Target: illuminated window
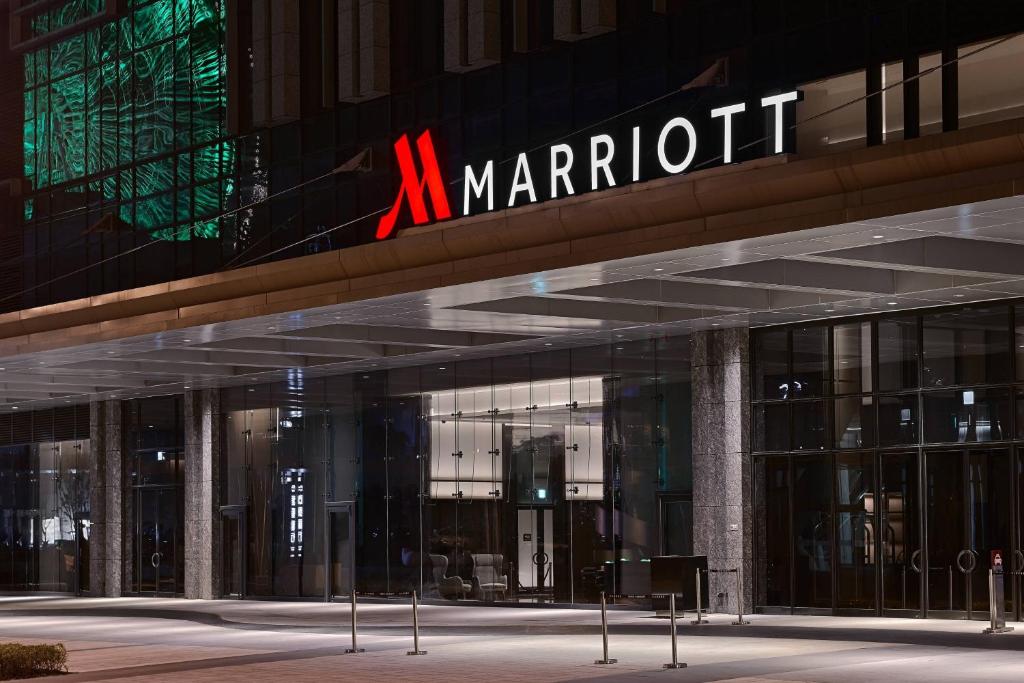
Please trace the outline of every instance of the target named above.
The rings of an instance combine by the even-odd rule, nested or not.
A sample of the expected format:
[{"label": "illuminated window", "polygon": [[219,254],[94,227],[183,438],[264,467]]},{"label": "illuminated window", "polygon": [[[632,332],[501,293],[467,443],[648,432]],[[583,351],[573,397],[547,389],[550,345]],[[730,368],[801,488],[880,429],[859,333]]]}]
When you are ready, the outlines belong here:
[{"label": "illuminated window", "polygon": [[290,558],[301,559],[303,554],[304,485],[305,468],[290,468],[282,471],[281,476],[287,504],[288,534],[288,550]]}]

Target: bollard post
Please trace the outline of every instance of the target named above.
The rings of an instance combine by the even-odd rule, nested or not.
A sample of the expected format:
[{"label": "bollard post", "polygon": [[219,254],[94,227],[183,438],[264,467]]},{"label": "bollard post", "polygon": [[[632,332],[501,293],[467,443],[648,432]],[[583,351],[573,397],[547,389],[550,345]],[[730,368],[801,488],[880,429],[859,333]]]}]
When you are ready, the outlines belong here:
[{"label": "bollard post", "polygon": [[738,566],[736,570],[737,602],[737,620],[731,624],[734,625],[748,625],[751,623],[744,619],[742,568]]},{"label": "bollard post", "polygon": [[358,647],[357,642],[357,600],[354,585],[351,594],[351,636],[352,644],[351,648],[346,649],[345,653],[350,654],[357,653],[361,653],[365,651],[364,649]]},{"label": "bollard post", "polygon": [[1014,631],[1013,627],[1006,627],[1004,600],[1005,596],[1003,585],[1003,575],[1002,571],[997,572],[993,569],[989,569],[988,577],[989,599],[990,626],[981,632],[988,634],[1000,634]]},{"label": "bollard post", "polygon": [[702,610],[702,590],[701,571],[699,567],[698,567],[695,573],[696,607],[697,615],[697,619],[691,622],[694,625],[707,625],[709,622],[703,619]]},{"label": "bollard post", "polygon": [[600,594],[601,619],[602,625],[603,655],[603,659],[595,660],[595,664],[604,665],[617,663],[617,659],[609,659],[608,627],[606,607],[606,597],[603,590]]},{"label": "bollard post", "polygon": [[949,606],[949,610],[953,611],[954,607],[953,592],[953,579],[952,566],[947,566],[948,572],[948,584]]},{"label": "bollard post", "polygon": [[426,655],[427,651],[419,649],[419,636],[418,613],[418,605],[416,592],[415,589],[412,593],[412,613],[413,631],[414,647],[412,651],[407,651],[407,655]]},{"label": "bollard post", "polygon": [[671,647],[672,659],[671,663],[664,664],[662,668],[669,669],[679,669],[686,668],[687,664],[678,662],[677,643],[676,612],[675,597],[675,592],[669,594],[670,625],[671,631]]}]

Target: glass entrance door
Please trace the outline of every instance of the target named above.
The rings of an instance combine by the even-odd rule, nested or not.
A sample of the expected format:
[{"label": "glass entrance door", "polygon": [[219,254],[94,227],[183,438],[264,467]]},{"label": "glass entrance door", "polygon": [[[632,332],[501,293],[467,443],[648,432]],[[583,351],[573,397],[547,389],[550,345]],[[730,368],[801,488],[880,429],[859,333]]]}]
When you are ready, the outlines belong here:
[{"label": "glass entrance door", "polygon": [[[973,449],[926,452],[927,577],[928,612],[930,616],[988,619],[987,573],[990,550],[1001,549],[1008,554],[1013,554],[1013,498],[1011,458],[1008,449]],[[1012,612],[1012,591],[1007,591],[1008,599],[1007,610]]]},{"label": "glass entrance door", "polygon": [[222,596],[241,599],[245,596],[246,528],[246,510],[244,505],[236,505],[221,507],[222,571]]},{"label": "glass entrance door", "polygon": [[906,611],[919,614],[921,606],[920,595],[922,562],[920,536],[918,453],[914,452],[901,453],[881,453],[880,460],[879,530],[876,535],[880,559],[882,602],[883,613],[890,613],[895,616]]},{"label": "glass entrance door", "polygon": [[179,527],[179,514],[177,498],[178,487],[146,487],[136,488],[137,531],[136,538],[136,553],[138,584],[136,588],[139,593],[175,595],[179,592],[182,575],[181,539]]},{"label": "glass entrance door", "polygon": [[355,526],[354,505],[350,502],[327,503],[327,523],[325,527],[325,546],[327,550],[325,554],[325,573],[327,577],[325,596],[325,600],[350,596],[355,586]]}]

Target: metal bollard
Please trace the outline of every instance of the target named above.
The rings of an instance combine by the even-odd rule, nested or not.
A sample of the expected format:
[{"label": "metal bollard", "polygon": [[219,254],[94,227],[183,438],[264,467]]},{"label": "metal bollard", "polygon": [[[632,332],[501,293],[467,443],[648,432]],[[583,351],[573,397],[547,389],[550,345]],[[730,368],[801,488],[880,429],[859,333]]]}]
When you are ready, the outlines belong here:
[{"label": "metal bollard", "polygon": [[597,660],[593,663],[601,665],[617,663],[617,659],[609,658],[608,625],[606,607],[606,597],[603,590],[600,594],[601,617],[602,625],[603,655],[603,659]]},{"label": "metal bollard", "polygon": [[677,639],[675,593],[669,593],[670,626],[671,630],[671,645],[672,659],[671,663],[664,664],[662,668],[669,669],[679,669],[686,668],[687,664],[678,662],[677,643]]},{"label": "metal bollard", "polygon": [[352,644],[351,648],[346,649],[345,653],[349,654],[356,653],[361,653],[365,651],[364,649],[358,647],[357,642],[357,603],[356,592],[354,586],[351,595],[351,634]]},{"label": "metal bollard", "polygon": [[737,601],[737,620],[731,624],[734,625],[748,625],[751,623],[744,619],[743,600],[743,590],[742,571],[741,567],[737,567],[736,571]]},{"label": "metal bollard", "polygon": [[998,634],[1012,632],[1015,628],[1006,626],[1005,614],[1003,601],[1005,597],[1002,581],[1004,576],[1001,572],[997,575],[993,569],[989,569],[988,576],[990,625],[981,632],[987,634]]},{"label": "metal bollard", "polygon": [[707,625],[709,622],[703,619],[702,610],[702,592],[701,571],[698,567],[695,574],[696,603],[697,619],[691,622],[694,625]]},{"label": "metal bollard", "polygon": [[412,651],[407,651],[407,655],[426,655],[427,651],[419,649],[419,636],[418,613],[418,605],[416,592],[415,589],[412,593],[412,611],[413,629],[414,647]]}]

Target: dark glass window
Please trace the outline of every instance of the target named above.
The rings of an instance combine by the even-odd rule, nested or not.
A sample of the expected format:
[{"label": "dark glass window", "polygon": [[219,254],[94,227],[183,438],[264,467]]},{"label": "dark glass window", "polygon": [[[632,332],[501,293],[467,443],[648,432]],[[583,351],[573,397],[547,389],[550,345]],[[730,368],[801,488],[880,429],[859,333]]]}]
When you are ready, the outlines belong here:
[{"label": "dark glass window", "polygon": [[798,398],[822,396],[828,392],[825,382],[828,359],[828,350],[827,346],[828,328],[824,327],[793,329],[793,373],[789,389],[789,397]]},{"label": "dark glass window", "polygon": [[881,397],[878,400],[878,441],[880,446],[914,444],[918,442],[918,394]]},{"label": "dark glass window", "polygon": [[835,430],[834,435],[834,443],[837,448],[858,448],[874,446],[875,419],[873,398],[869,397],[849,397],[835,400],[834,405]]},{"label": "dark glass window", "polygon": [[871,323],[864,323],[838,325],[833,328],[833,385],[835,394],[852,394],[872,391]]},{"label": "dark glass window", "polygon": [[827,444],[826,433],[825,404],[821,402],[815,401],[813,402],[797,402],[792,404],[793,432],[793,450],[823,450]]},{"label": "dark glass window", "polygon": [[924,394],[924,423],[925,441],[929,443],[941,443],[946,442],[963,443],[996,441],[1011,438],[1009,394],[1008,389],[966,389],[953,391],[928,392]]},{"label": "dark glass window", "polygon": [[754,406],[755,421],[754,434],[755,450],[760,451],[780,451],[789,450],[789,405],[778,404],[766,404]]},{"label": "dark glass window", "polygon": [[832,498],[832,459],[827,457],[802,456],[793,458],[793,518],[794,560],[793,566],[795,591],[793,602],[794,606],[811,607],[832,607],[832,529],[833,523],[831,510]]},{"label": "dark glass window", "polygon": [[991,308],[965,309],[935,313],[923,317],[923,374],[925,386],[934,387],[1002,382],[1011,380],[1009,350],[1010,342],[1008,308],[1003,305]]},{"label": "dark glass window", "polygon": [[759,399],[780,399],[790,397],[788,366],[789,362],[788,333],[785,328],[759,332],[755,337],[754,361],[755,365],[755,397]]},{"label": "dark glass window", "polygon": [[917,358],[918,342],[917,333],[918,327],[916,318],[881,319],[878,323],[878,372],[879,390],[884,391],[895,391],[918,387],[918,362]]},{"label": "dark glass window", "polygon": [[755,517],[756,532],[755,536],[758,580],[756,601],[757,605],[789,606],[791,601],[790,581],[792,538],[790,523],[790,502],[789,457],[774,456],[755,459],[755,505],[759,513]]},{"label": "dark glass window", "polygon": [[836,541],[837,607],[873,608],[875,604],[874,489],[874,458],[872,453],[844,453],[836,456]]}]

